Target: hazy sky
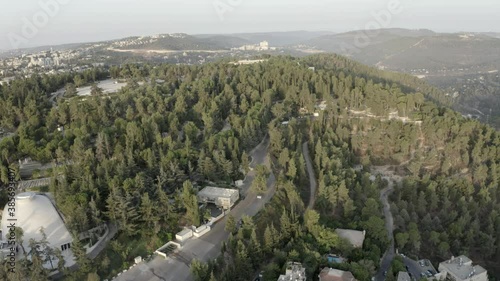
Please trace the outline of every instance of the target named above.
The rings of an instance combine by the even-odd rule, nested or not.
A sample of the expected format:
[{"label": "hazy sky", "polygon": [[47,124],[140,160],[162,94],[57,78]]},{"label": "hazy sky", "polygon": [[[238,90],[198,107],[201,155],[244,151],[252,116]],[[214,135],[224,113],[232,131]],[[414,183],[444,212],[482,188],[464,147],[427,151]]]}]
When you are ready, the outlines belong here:
[{"label": "hazy sky", "polygon": [[[110,0],[10,0],[3,2],[3,6],[0,10],[0,49],[7,49],[75,42],[85,42],[119,38],[134,35],[146,35],[182,32],[189,34],[251,32],[262,31],[325,30],[338,32],[365,28],[366,24],[376,19],[373,13],[388,12],[388,5],[396,3],[400,5],[399,13],[392,14],[390,20],[378,20],[387,27],[424,28],[445,32],[470,31],[491,31],[500,32],[500,0],[477,0],[473,1],[457,0],[302,0]],[[48,9],[42,6],[53,7]]]}]

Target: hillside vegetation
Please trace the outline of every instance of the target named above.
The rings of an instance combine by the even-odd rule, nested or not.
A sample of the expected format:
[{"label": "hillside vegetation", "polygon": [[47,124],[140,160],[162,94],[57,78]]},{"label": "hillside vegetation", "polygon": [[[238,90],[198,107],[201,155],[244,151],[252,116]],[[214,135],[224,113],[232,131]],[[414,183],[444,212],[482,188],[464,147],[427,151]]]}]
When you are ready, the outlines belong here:
[{"label": "hillside vegetation", "polygon": [[[500,260],[500,170],[500,135],[492,128],[435,104],[447,102],[442,92],[411,76],[380,71],[335,55],[319,55],[299,59],[291,57],[273,57],[264,63],[237,66],[224,61],[199,66],[153,65],[123,65],[109,70],[110,76],[128,80],[128,85],[117,93],[104,98],[98,93],[85,99],[68,97],[53,106],[49,99],[50,92],[76,80],[91,82],[109,73],[105,70],[54,76],[34,76],[0,87],[0,124],[17,133],[0,141],[1,165],[1,184],[7,184],[7,167],[17,168],[16,161],[23,156],[46,162],[55,160],[61,163],[70,160],[73,164],[62,169],[63,177],[54,176],[49,187],[71,230],[77,232],[107,221],[116,222],[121,232],[110,248],[92,262],[79,251],[75,252],[81,269],[68,275],[68,280],[81,280],[92,274],[110,277],[127,267],[137,255],[146,255],[167,241],[183,225],[199,225],[205,216],[195,202],[195,187],[209,181],[227,185],[242,177],[241,168],[248,168],[247,152],[269,134],[272,166],[277,179],[277,190],[272,202],[254,218],[245,218],[243,226],[234,232],[222,250],[222,257],[206,265],[195,261],[191,267],[198,280],[245,280],[261,267],[265,269],[265,280],[275,280],[287,260],[303,261],[309,278],[316,276],[320,267],[328,265],[324,255],[332,252],[345,256],[350,262],[334,266],[352,271],[357,279],[369,281],[389,243],[384,224],[381,204],[378,200],[381,191],[387,184],[380,176],[370,180],[370,169],[383,166],[389,167],[405,179],[392,198],[392,210],[395,216],[397,245],[403,252],[427,257],[437,262],[454,254],[467,254],[498,276]],[[318,183],[317,199],[313,210],[306,210],[308,182],[302,147],[304,142],[308,142]],[[363,249],[355,249],[336,235],[334,228],[350,228],[368,231]],[[36,263],[23,263],[22,278],[36,276],[37,280],[47,280],[47,272]],[[323,112],[315,108],[322,100],[327,107]],[[352,168],[359,164],[365,165],[361,171]],[[64,135],[57,130],[60,125],[64,126]],[[0,268],[0,279],[6,279],[5,274]],[[315,110],[320,114],[316,119],[311,116]],[[222,130],[227,121],[231,130]]]}]

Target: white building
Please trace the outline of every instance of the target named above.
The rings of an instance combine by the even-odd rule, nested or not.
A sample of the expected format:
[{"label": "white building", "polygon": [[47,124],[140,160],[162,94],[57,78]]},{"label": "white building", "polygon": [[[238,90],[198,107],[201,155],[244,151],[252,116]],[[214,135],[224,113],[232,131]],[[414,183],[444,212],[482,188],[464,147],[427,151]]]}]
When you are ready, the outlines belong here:
[{"label": "white building", "polygon": [[239,191],[234,189],[230,189],[214,187],[206,187],[198,193],[198,200],[203,203],[212,203],[219,207],[226,209],[230,209],[236,202],[239,198]]},{"label": "white building", "polygon": [[260,50],[269,50],[269,43],[267,41],[263,41],[259,43],[260,47]]},{"label": "white building", "polygon": [[203,225],[201,226],[193,229],[193,236],[197,238],[198,238],[208,233],[211,229],[211,227],[207,225]]},{"label": "white building", "polygon": [[176,234],[176,240],[182,243],[193,237],[193,231],[190,229],[184,229],[184,230]]},{"label": "white building", "polygon": [[[2,234],[0,239],[3,244],[8,240],[11,232],[8,226],[12,223],[11,219],[15,219],[16,227],[20,227],[23,231],[23,241],[22,245],[18,245],[18,259],[23,257],[22,247],[28,254],[31,250],[28,242],[32,239],[38,242],[43,239],[41,230],[45,233],[49,248],[60,249],[63,256],[67,267],[71,266],[75,264],[73,252],[70,250],[73,239],[65,225],[62,218],[49,198],[45,195],[28,192],[19,194],[15,197],[16,201],[15,212],[10,213],[7,205],[3,211],[1,225]],[[52,256],[52,265],[48,261],[43,266],[49,269],[57,268],[57,259]],[[0,255],[7,253],[3,250]]]},{"label": "white building", "polygon": [[436,278],[440,280],[461,281],[488,281],[488,277],[487,272],[484,268],[478,265],[473,266],[471,260],[467,257],[462,255],[456,258],[454,257],[447,261],[441,262],[438,269],[440,273],[436,275]]},{"label": "white building", "polygon": [[292,262],[288,262],[286,270],[285,275],[281,275],[278,279],[278,281],[306,281],[306,278],[305,269],[300,263]]},{"label": "white building", "polygon": [[258,44],[249,45],[245,45],[237,48],[233,48],[230,50],[254,51],[261,51],[276,50],[276,48],[274,47],[269,47],[269,42],[265,41],[263,41]]}]

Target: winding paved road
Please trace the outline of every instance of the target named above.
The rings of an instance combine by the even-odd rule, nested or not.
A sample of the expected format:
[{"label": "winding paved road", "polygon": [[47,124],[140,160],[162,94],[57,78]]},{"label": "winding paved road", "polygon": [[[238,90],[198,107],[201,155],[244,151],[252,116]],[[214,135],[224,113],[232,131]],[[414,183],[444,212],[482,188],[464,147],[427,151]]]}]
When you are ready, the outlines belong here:
[{"label": "winding paved road", "polygon": [[308,142],[304,142],[302,146],[302,149],[305,160],[309,178],[310,188],[310,196],[308,205],[307,209],[313,209],[314,205],[315,205],[316,195],[316,190],[317,184],[314,171],[312,164],[312,162],[309,151]]},{"label": "winding paved road", "polygon": [[[205,262],[218,257],[220,253],[222,242],[227,240],[229,235],[224,229],[227,218],[226,217],[215,224],[210,232],[201,238],[188,240],[178,252],[167,259],[160,257],[155,257],[152,261],[145,263],[141,263],[114,279],[118,281],[192,281],[193,277],[190,268],[191,260],[196,259]],[[241,194],[245,196],[245,199],[238,203],[229,213],[238,220],[244,215],[255,216],[274,195],[275,191],[275,178],[272,172],[267,182],[268,189],[266,194],[262,195],[262,199],[257,199],[257,194],[253,193],[250,189],[251,184],[255,176],[255,171],[251,170],[247,175]],[[270,162],[267,153],[270,139],[266,137],[263,142],[250,152],[252,159],[252,167],[263,164],[270,168]]]},{"label": "winding paved road", "polygon": [[394,183],[392,179],[387,177],[382,177],[388,181],[388,187],[382,190],[380,195],[380,199],[383,204],[383,210],[385,218],[385,225],[388,233],[388,237],[390,241],[390,245],[389,248],[384,255],[381,262],[379,270],[375,276],[375,281],[381,281],[385,280],[384,272],[388,270],[395,256],[395,248],[393,234],[394,226],[394,222],[392,214],[390,210],[390,205],[388,199],[389,195],[394,191]]}]

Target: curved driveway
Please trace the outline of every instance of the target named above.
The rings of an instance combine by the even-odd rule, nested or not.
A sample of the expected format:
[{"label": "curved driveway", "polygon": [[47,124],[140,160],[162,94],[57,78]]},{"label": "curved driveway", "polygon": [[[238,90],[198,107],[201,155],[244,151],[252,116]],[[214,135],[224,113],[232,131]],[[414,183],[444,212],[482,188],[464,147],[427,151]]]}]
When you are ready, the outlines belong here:
[{"label": "curved driveway", "polygon": [[381,262],[379,270],[375,277],[375,281],[381,281],[385,280],[384,272],[388,270],[395,256],[395,248],[393,235],[394,223],[392,214],[390,210],[390,205],[388,200],[388,196],[393,192],[394,188],[394,183],[392,179],[384,177],[389,182],[388,187],[382,190],[380,195],[380,199],[383,204],[383,210],[386,222],[385,225],[388,233],[388,237],[390,241],[390,246],[384,255]]}]

